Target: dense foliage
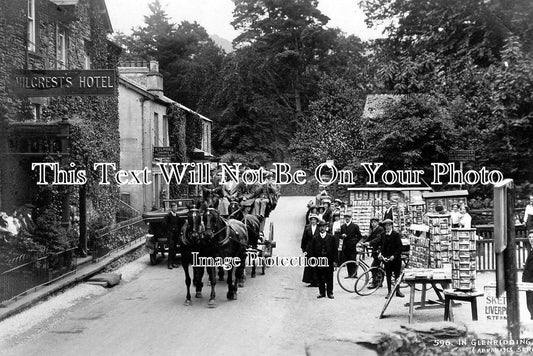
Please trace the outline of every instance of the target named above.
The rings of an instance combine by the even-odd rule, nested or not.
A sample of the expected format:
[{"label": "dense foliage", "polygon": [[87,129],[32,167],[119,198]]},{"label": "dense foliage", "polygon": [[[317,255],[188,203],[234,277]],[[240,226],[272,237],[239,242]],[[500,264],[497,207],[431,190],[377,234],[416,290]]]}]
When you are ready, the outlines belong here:
[{"label": "dense foliage", "polygon": [[[195,108],[214,121],[213,147],[224,160],[236,160],[255,165],[278,160],[296,160],[309,170],[328,159],[333,159],[337,167],[356,169],[362,160],[379,160],[392,169],[407,167],[425,169],[430,162],[447,160],[450,149],[475,149],[477,161],[467,163],[468,167],[498,169],[527,189],[533,180],[533,165],[529,164],[533,143],[533,60],[533,2],[526,0],[412,0],[365,0],[359,2],[366,15],[368,25],[385,24],[386,37],[366,42],[327,26],[329,19],[319,11],[315,0],[235,0],[233,26],[241,33],[233,42],[235,51],[228,54],[209,50],[213,45],[204,29],[195,24],[172,25],[158,1],[153,2],[145,27],[133,33],[136,39],[151,38],[151,44],[143,47],[146,53],[160,60],[166,70],[182,60],[188,61],[192,75],[180,77],[180,88],[193,88],[183,98],[194,98]],[[369,119],[362,116],[367,94],[396,94],[404,97],[386,106],[382,117]],[[174,40],[182,32],[181,38],[203,38],[200,42],[189,40],[190,45],[164,46]],[[208,78],[194,71],[201,67]],[[175,89],[173,99],[180,100]],[[470,187],[477,195],[485,194]]]}]

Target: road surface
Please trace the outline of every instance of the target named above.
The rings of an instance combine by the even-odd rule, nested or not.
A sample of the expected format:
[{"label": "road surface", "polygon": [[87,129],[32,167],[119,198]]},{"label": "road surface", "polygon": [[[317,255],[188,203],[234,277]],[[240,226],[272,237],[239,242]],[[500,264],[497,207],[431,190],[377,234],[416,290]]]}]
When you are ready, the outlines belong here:
[{"label": "road surface", "polygon": [[[193,306],[183,306],[186,297],[183,268],[168,270],[164,261],[153,267],[146,256],[121,268],[123,280],[119,286],[109,289],[86,284],[80,285],[27,311],[0,323],[0,354],[5,355],[248,355],[305,355],[307,347],[323,340],[341,340],[349,338],[357,331],[375,332],[387,330],[407,321],[407,309],[403,305],[409,298],[392,300],[385,319],[377,319],[384,302],[385,287],[371,296],[363,297],[347,293],[335,286],[335,299],[316,299],[317,288],[307,288],[301,281],[303,267],[269,267],[265,276],[259,274],[255,279],[248,278],[244,288],[239,289],[238,300],[229,302],[226,298],[227,285],[223,282],[217,283],[217,308],[207,308],[209,287],[204,288],[204,299],[195,299],[193,293]],[[270,220],[274,222],[276,246],[274,255],[290,257],[301,255],[300,242],[306,207],[310,197],[282,197]],[[432,320],[437,321],[442,319],[442,310],[416,311],[416,321]]]}]

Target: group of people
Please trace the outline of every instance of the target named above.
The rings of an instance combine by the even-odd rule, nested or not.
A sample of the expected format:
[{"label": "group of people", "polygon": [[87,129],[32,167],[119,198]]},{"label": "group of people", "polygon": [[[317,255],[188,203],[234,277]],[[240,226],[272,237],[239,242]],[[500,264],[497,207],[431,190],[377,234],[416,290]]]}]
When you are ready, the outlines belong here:
[{"label": "group of people", "polygon": [[[341,200],[335,199],[332,207],[330,197],[320,193],[317,197],[317,202],[312,202],[308,204],[307,224],[304,229],[301,241],[301,250],[310,258],[326,257],[329,265],[316,267],[306,266],[304,269],[303,282],[308,283],[308,287],[318,287],[319,293],[318,298],[327,297],[334,300],[333,289],[333,275],[335,267],[345,261],[352,260],[356,261],[359,247],[364,246],[372,249],[372,267],[377,266],[383,261],[385,268],[388,286],[389,295],[394,284],[392,278],[398,279],[400,275],[401,263],[402,243],[400,234],[393,230],[392,211],[381,223],[377,217],[372,217],[369,235],[363,238],[358,225],[353,221],[351,212],[347,211],[341,214],[343,205]],[[357,264],[348,264],[348,278],[357,278]],[[405,297],[398,289],[396,293],[397,297]],[[368,288],[376,288],[377,284],[371,284]],[[320,196],[320,205],[317,204]],[[339,219],[342,214],[343,220]]]},{"label": "group of people", "polygon": [[452,211],[450,212],[450,216],[452,228],[466,228],[470,229],[472,225],[472,217],[468,212],[468,208],[462,204],[460,208],[458,204],[452,204]]},{"label": "group of people", "polygon": [[210,185],[202,186],[203,204],[206,206],[216,208],[220,215],[227,218],[229,215],[229,208],[232,201],[238,202],[245,212],[256,215],[263,218],[268,217],[271,211],[276,207],[280,194],[280,187],[273,181],[274,173],[271,171],[265,171],[265,176],[266,182],[262,184],[247,184],[241,181],[228,180],[223,183],[221,182],[222,176],[221,171],[214,171]]}]

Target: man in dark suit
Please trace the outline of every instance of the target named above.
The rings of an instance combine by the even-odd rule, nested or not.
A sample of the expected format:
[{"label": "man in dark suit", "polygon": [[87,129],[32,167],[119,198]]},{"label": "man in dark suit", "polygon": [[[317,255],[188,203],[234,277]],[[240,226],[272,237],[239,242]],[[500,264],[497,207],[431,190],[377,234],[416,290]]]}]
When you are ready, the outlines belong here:
[{"label": "man in dark suit", "polygon": [[[314,237],[319,235],[318,220],[318,216],[315,214],[310,214],[309,219],[310,223],[304,228],[304,230],[301,242],[301,248],[303,253],[308,252],[309,250],[309,246],[313,238]],[[317,287],[317,279],[315,267],[307,266],[304,268],[304,272],[302,282],[311,284],[307,287]]]},{"label": "man in dark suit", "polygon": [[[345,224],[341,225],[341,229],[340,233],[343,240],[342,253],[343,257],[343,261],[353,260],[355,261],[357,257],[356,245],[362,238],[359,227],[358,225],[352,222],[352,213],[344,213]],[[357,265],[351,263],[347,265],[347,267],[349,276],[346,278],[355,278],[357,275]]]},{"label": "man in dark suit", "polygon": [[[529,230],[528,238],[529,246],[529,254],[526,261],[524,266],[524,270],[522,276],[522,282],[533,282],[533,230]],[[533,320],[533,291],[526,291],[526,301],[527,307],[530,313],[531,320]]]},{"label": "man in dark suit", "polygon": [[[386,299],[390,295],[393,284],[392,281],[392,276],[394,273],[395,283],[399,283],[398,279],[400,275],[401,267],[401,261],[402,243],[400,234],[393,230],[393,220],[387,219],[382,222],[385,227],[385,233],[383,236],[383,240],[379,259],[383,260],[385,264],[385,269],[388,287],[388,293]],[[405,297],[398,288],[395,295],[399,297]]]},{"label": "man in dark suit", "polygon": [[316,267],[317,272],[319,293],[318,298],[326,297],[326,291],[328,298],[334,299],[333,292],[333,274],[334,268],[338,263],[337,244],[335,238],[327,231],[328,223],[322,220],[318,223],[320,231],[319,236],[314,236],[311,242],[308,255],[311,257],[320,258],[327,258],[327,266],[320,265]]},{"label": "man in dark suit", "polygon": [[[372,248],[372,253],[373,261],[370,267],[378,267],[380,263],[379,259],[379,255],[382,243],[384,232],[385,234],[384,228],[379,225],[379,219],[376,217],[372,217],[370,221],[371,226],[369,236],[365,240],[363,244],[368,247]],[[373,282],[367,287],[370,289],[376,288],[378,286],[375,284],[376,280],[376,273],[373,273]]]},{"label": "man in dark suit", "polygon": [[178,207],[176,202],[171,202],[171,211],[165,216],[164,221],[164,226],[166,227],[168,234],[168,244],[169,248],[168,259],[167,263],[168,269],[178,268],[178,264],[174,261],[176,252],[177,245],[179,241],[182,224],[178,215]]}]

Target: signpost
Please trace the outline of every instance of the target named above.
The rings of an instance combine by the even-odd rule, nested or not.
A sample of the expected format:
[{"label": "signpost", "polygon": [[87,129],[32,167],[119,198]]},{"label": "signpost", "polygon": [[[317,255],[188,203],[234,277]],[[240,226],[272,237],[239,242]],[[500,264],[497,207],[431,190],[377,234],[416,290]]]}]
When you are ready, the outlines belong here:
[{"label": "signpost", "polygon": [[175,152],[175,151],[174,147],[170,146],[165,146],[161,147],[153,147],[153,158],[156,159],[170,159],[174,156]]},{"label": "signpost", "polygon": [[496,296],[500,297],[505,290],[507,299],[507,324],[511,338],[517,340],[520,336],[520,325],[518,296],[517,277],[516,247],[514,217],[514,198],[515,192],[514,181],[511,179],[506,179],[494,186],[494,242],[496,258]]},{"label": "signpost", "polygon": [[475,160],[475,151],[473,150],[451,150],[449,154],[449,160],[454,161],[464,162],[473,161]]},{"label": "signpost", "polygon": [[[449,153],[449,160],[452,161],[458,161],[460,165],[460,170],[463,171],[463,164],[464,162],[475,161],[475,151],[473,150],[451,150]],[[460,184],[460,189],[462,189],[462,184]]]},{"label": "signpost", "polygon": [[104,70],[18,70],[13,72],[10,78],[9,87],[10,94],[29,97],[71,96],[87,95],[110,96],[114,95],[115,89],[115,69],[106,69]]}]

